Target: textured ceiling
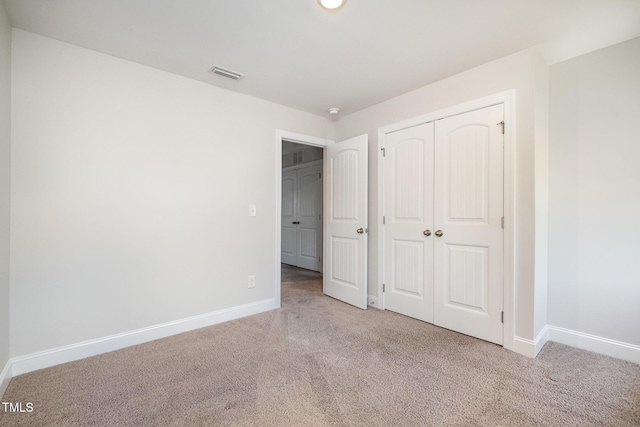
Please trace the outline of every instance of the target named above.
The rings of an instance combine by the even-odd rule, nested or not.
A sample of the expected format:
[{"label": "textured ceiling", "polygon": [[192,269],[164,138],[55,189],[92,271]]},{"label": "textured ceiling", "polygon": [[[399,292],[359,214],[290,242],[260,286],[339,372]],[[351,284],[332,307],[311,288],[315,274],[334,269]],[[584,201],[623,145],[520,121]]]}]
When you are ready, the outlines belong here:
[{"label": "textured ceiling", "polygon": [[[327,12],[313,0],[4,0],[13,26],[25,30],[320,115],[327,115],[328,107],[340,107],[342,116],[454,74],[531,46],[537,46],[550,63],[640,36],[640,0],[349,0],[341,10]],[[243,80],[233,82],[207,72],[215,64],[247,74]]]}]

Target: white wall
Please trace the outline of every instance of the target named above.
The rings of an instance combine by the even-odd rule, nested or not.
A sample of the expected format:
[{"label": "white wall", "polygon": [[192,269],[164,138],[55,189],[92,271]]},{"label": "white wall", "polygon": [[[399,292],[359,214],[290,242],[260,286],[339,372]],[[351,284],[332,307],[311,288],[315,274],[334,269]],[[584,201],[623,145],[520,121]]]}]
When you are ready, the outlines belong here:
[{"label": "white wall", "polygon": [[633,40],[553,65],[550,69],[550,184],[549,267],[549,324],[554,326],[640,346],[640,148],[638,125],[640,118],[640,37]]},{"label": "white wall", "polygon": [[[262,300],[274,298],[275,256],[275,128],[321,137],[331,137],[330,120],[15,29],[13,33],[12,132],[12,226],[11,352],[14,357]],[[248,204],[257,204],[258,217],[248,218]],[[247,289],[247,275],[256,275],[256,289]]]},{"label": "white wall", "polygon": [[369,222],[371,232],[369,238],[369,293],[375,295],[379,284],[377,250],[378,238],[374,224],[381,213],[377,212],[378,196],[377,180],[378,158],[377,132],[380,127],[507,90],[516,89],[516,165],[517,169],[516,184],[516,269],[515,273],[516,293],[516,315],[515,324],[516,336],[529,340],[534,339],[534,297],[535,223],[536,219],[534,161],[535,152],[534,117],[534,96],[536,88],[536,68],[541,67],[536,49],[529,49],[486,64],[429,85],[342,118],[336,122],[335,139],[339,141],[363,133],[369,133],[369,169],[370,173],[369,188],[370,212]]},{"label": "white wall", "polygon": [[0,2],[0,398],[3,392],[2,373],[9,359],[10,352],[9,347],[10,340],[9,336],[10,328],[10,282],[9,278],[10,220],[10,162],[11,114],[10,110],[11,76],[11,27],[4,7],[4,3]]}]

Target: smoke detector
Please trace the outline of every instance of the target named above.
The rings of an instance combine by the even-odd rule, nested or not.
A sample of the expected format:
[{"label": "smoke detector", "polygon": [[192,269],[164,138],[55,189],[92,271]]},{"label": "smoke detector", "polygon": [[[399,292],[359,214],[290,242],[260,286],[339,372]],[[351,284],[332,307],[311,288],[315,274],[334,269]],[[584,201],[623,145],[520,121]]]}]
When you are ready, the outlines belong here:
[{"label": "smoke detector", "polygon": [[328,109],[328,113],[332,116],[335,116],[339,114],[340,110],[339,108],[333,107]]},{"label": "smoke detector", "polygon": [[238,80],[242,79],[245,75],[241,73],[227,69],[223,68],[224,67],[216,66],[214,65],[210,70],[211,73],[214,74],[237,81]]}]

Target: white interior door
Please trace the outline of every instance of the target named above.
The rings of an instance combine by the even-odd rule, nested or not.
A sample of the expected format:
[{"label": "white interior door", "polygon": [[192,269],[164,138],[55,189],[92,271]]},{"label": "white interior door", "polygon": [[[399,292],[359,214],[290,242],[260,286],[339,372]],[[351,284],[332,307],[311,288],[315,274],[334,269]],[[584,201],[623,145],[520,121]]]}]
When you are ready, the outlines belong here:
[{"label": "white interior door", "polygon": [[384,144],[385,151],[384,162],[384,204],[385,208],[384,237],[384,258],[385,308],[402,314],[433,323],[433,250],[434,238],[433,234],[434,138],[434,124],[432,122],[390,133],[385,135]]},{"label": "white interior door", "polygon": [[296,223],[297,230],[296,259],[296,266],[316,271],[321,271],[322,235],[322,165],[317,165],[297,170],[297,218]]},{"label": "white interior door", "polygon": [[503,104],[439,120],[435,129],[435,192],[434,243],[435,247],[434,270],[434,324],[499,344],[504,341],[501,317],[503,306],[503,230],[501,225],[503,214],[503,136],[502,132]]},{"label": "white interior door", "polygon": [[367,155],[368,135],[363,135],[327,146],[327,194],[325,206],[325,250],[324,290],[325,294],[363,309],[367,308],[367,205],[368,181]]},{"label": "white interior door", "polygon": [[287,264],[296,265],[296,253],[297,231],[296,223],[297,188],[296,170],[283,171],[282,176],[282,194],[281,223],[281,261]]}]

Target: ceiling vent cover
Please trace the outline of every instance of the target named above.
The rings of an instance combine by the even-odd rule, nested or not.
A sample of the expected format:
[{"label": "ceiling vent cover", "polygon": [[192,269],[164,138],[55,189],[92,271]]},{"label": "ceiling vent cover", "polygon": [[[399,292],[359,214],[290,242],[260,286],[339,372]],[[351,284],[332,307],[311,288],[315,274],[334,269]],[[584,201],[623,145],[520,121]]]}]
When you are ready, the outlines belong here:
[{"label": "ceiling vent cover", "polygon": [[244,76],[244,74],[234,71],[217,66],[214,65],[210,70],[211,73],[219,75],[236,81],[242,79]]}]

